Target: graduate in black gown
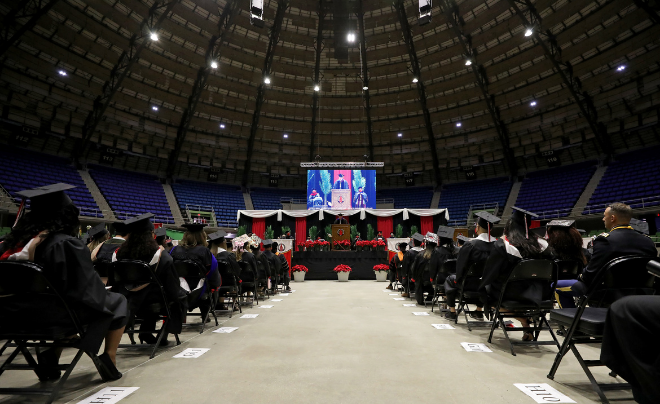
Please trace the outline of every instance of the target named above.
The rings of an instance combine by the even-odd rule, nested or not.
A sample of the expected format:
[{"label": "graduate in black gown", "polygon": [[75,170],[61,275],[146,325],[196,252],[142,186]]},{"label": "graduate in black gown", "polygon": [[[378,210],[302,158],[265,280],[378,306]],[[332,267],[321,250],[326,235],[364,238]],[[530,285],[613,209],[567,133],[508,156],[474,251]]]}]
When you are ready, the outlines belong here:
[{"label": "graduate in black gown", "polygon": [[290,281],[290,267],[286,259],[283,254],[278,251],[279,244],[273,240],[271,246],[271,250],[275,256],[278,261],[279,265],[279,274],[282,281],[285,287],[285,291],[292,291],[289,285]]},{"label": "graduate in black gown", "polygon": [[163,248],[168,251],[172,248],[168,248],[167,237],[167,232],[165,228],[161,227],[155,230],[156,241],[158,245],[163,247]]},{"label": "graduate in black gown", "polygon": [[[532,218],[539,216],[520,208],[513,207],[512,214],[505,227],[503,237],[495,242],[486,264],[483,277],[479,289],[486,292],[489,304],[494,305],[499,299],[502,288],[506,282],[513,268],[523,259],[551,259],[551,256],[547,250],[548,244],[545,240],[539,239],[537,235],[529,229]],[[539,302],[545,299],[542,283],[530,281],[523,281],[510,284],[507,288],[507,294],[503,297],[506,300],[529,302]],[[530,342],[533,338],[533,333],[525,332],[522,339]],[[515,318],[525,327],[529,327],[528,318]]]},{"label": "graduate in black gown", "polygon": [[108,263],[112,261],[112,257],[115,252],[125,241],[125,237],[127,234],[125,225],[121,222],[118,222],[113,225],[116,234],[111,238],[105,241],[92,251],[92,261],[96,262],[97,261],[108,262]]},{"label": "graduate in black gown", "polygon": [[[233,280],[228,274],[233,274],[238,280],[240,273],[240,267],[236,259],[234,252],[228,250],[228,242],[234,237],[222,230],[216,232],[209,235],[210,244],[209,247],[211,253],[217,261],[221,279],[224,272],[226,278],[222,279],[220,283],[226,286],[230,284]],[[224,303],[224,297],[219,297],[217,310],[228,310]]]},{"label": "graduate in black gown", "polygon": [[[269,261],[267,256],[260,250],[261,239],[256,236],[252,236],[253,243],[252,245],[255,257],[257,268],[257,278],[260,285],[267,285],[268,280],[271,276],[271,271]],[[265,297],[264,293],[265,291],[265,286],[259,288],[258,291],[261,297]]]},{"label": "graduate in black gown", "polygon": [[[127,302],[124,296],[107,290],[93,267],[88,248],[81,240],[74,237],[79,227],[79,210],[63,191],[75,187],[65,184],[55,184],[17,193],[23,197],[30,199],[30,211],[21,217],[0,246],[0,259],[33,261],[43,267],[44,275],[67,301],[86,331],[86,336],[79,347],[93,358],[103,379],[107,381],[120,379],[122,375],[116,368],[116,352],[127,321]],[[37,354],[38,364],[37,374],[42,381],[60,378],[60,371],[57,367],[62,348],[52,348]],[[57,309],[45,306],[39,319],[30,318],[25,321],[42,321],[44,326],[57,325],[63,314]],[[0,312],[0,322],[5,315],[17,321],[11,314],[14,308],[20,311],[20,307],[14,307],[3,300],[3,308]],[[95,358],[104,339],[105,345],[103,354]]]},{"label": "graduate in black gown", "polygon": [[397,252],[390,261],[388,273],[388,279],[390,283],[386,289],[393,289],[393,284],[397,278],[397,274],[402,270],[403,260],[406,250],[408,246],[407,243],[398,243],[396,246]]},{"label": "graduate in black gown", "polygon": [[438,271],[439,265],[441,265],[440,258],[440,253],[436,248],[439,243],[437,234],[429,232],[424,236],[425,250],[416,255],[411,268],[412,278],[415,284],[415,297],[418,304],[424,304],[424,292],[428,293],[425,301],[429,302],[432,300],[434,295],[432,281]]},{"label": "graduate in black gown", "polygon": [[88,234],[89,236],[89,242],[87,246],[91,253],[96,249],[96,247],[110,238],[110,235],[106,227],[105,223],[100,223],[89,230]]},{"label": "graduate in black gown", "polygon": [[[163,288],[166,296],[171,304],[169,308],[171,316],[166,332],[177,334],[181,333],[187,293],[180,285],[179,277],[174,267],[172,257],[157,244],[154,238],[154,227],[151,219],[155,215],[147,213],[127,220],[122,223],[126,226],[126,240],[119,248],[113,256],[113,262],[119,260],[137,260],[145,262],[154,269],[155,274]],[[128,298],[131,320],[136,317],[142,319],[139,337],[141,343],[155,344],[158,339],[153,335],[158,317],[159,312],[165,315],[164,307],[160,307],[162,300],[161,294],[156,285],[151,284],[146,287],[139,285],[129,291],[122,291]],[[168,341],[165,336],[161,341],[161,345],[167,345]]]},{"label": "graduate in black gown", "polygon": [[187,303],[189,312],[198,307],[203,321],[205,314],[209,309],[211,302],[210,296],[221,284],[221,277],[218,270],[218,262],[216,258],[208,248],[207,237],[204,228],[207,224],[199,223],[191,223],[182,225],[186,230],[179,245],[170,249],[170,254],[174,262],[189,260],[194,262],[203,267],[206,274],[206,281],[204,287],[197,284],[191,284],[186,280],[189,294]]},{"label": "graduate in black gown", "polygon": [[[412,277],[411,269],[417,255],[423,251],[422,244],[425,238],[419,233],[415,233],[412,237],[412,242],[413,246],[405,253],[403,262],[402,271],[399,278],[404,287],[411,291],[415,289],[415,283]],[[404,291],[402,294],[403,297],[409,297],[409,293]]]},{"label": "graduate in black gown", "polygon": [[272,240],[266,239],[268,240],[263,240],[264,251],[262,253],[266,258],[268,262],[270,270],[270,274],[271,288],[274,292],[277,288],[276,281],[277,276],[280,274],[280,261],[277,257],[272,250]]},{"label": "graduate in black gown", "polygon": [[[469,269],[474,263],[486,261],[490,254],[494,243],[497,239],[489,234],[492,226],[498,223],[501,219],[487,212],[483,211],[475,214],[477,221],[475,224],[475,230],[476,238],[472,239],[467,239],[459,251],[456,266],[456,274],[448,276],[444,285],[447,303],[450,311],[445,314],[445,318],[452,320],[456,319],[456,311],[455,306],[459,291],[459,286],[466,275]],[[470,313],[470,316],[478,320],[483,320],[483,303],[477,303],[477,313]],[[476,291],[479,285],[478,280],[475,279],[470,282],[466,281],[465,290]]]}]

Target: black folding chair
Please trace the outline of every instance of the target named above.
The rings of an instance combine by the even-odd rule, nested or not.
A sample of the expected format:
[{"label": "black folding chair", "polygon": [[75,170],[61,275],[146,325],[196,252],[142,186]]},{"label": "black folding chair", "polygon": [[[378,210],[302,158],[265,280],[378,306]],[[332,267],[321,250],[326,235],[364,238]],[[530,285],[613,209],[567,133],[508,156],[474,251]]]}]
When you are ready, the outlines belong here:
[{"label": "black folding chair", "polygon": [[[64,372],[59,381],[50,387],[42,388],[0,388],[0,395],[47,395],[46,403],[52,403],[58,396],[63,386],[84,353],[78,347],[86,337],[85,331],[76,314],[67,302],[50,283],[43,273],[43,269],[35,263],[24,261],[1,261],[0,266],[0,297],[0,331],[0,340],[7,340],[0,350],[1,356],[7,348],[15,348],[0,367],[0,375],[9,370],[34,370],[39,365],[28,348],[35,348],[38,356],[41,348],[77,348],[77,353],[69,364],[59,364],[57,369]],[[48,306],[49,312],[58,314],[50,318],[43,318],[43,308]],[[18,354],[22,354],[27,364],[13,364]],[[61,342],[76,333],[81,339],[68,342]]]},{"label": "black folding chair", "polygon": [[577,261],[563,260],[555,260],[556,270],[556,280],[564,280],[577,279],[578,275],[581,272],[583,265]]},{"label": "black folding chair", "polygon": [[263,263],[260,259],[256,259],[257,267],[257,288],[263,288],[264,292],[264,298],[267,299],[270,297],[270,291],[268,287],[268,275],[267,277],[268,269],[264,268]]},{"label": "black folding chair", "polygon": [[[131,294],[139,292],[131,292],[131,290],[141,285],[149,284],[146,288],[156,288],[161,299],[160,303],[149,304],[148,307],[142,307],[138,313],[131,313],[133,322],[127,326],[124,333],[132,336],[141,332],[135,330],[134,325],[144,321],[136,316],[148,310],[155,315],[156,322],[163,320],[163,324],[159,330],[153,330],[158,334],[156,344],[136,345],[132,337],[130,344],[120,344],[119,348],[152,348],[150,359],[154,357],[156,351],[160,345],[161,341],[167,332],[166,330],[172,317],[170,307],[179,302],[173,302],[169,300],[165,292],[152,267],[143,261],[133,260],[120,260],[113,263],[112,270],[112,275],[113,279],[112,290],[119,293],[125,294],[130,301]],[[176,345],[180,344],[178,335],[174,334],[176,341]]]},{"label": "black folding chair", "polygon": [[[208,281],[206,277],[206,272],[205,268],[195,261],[189,260],[175,260],[174,267],[179,277],[184,278],[190,287],[194,287],[199,286],[199,288],[193,290],[187,295],[188,305],[189,308],[199,304],[199,300],[210,300],[208,308],[204,314],[200,306],[200,311],[202,319],[200,334],[204,332],[206,322],[208,321],[210,315],[212,314],[215,320],[216,326],[219,325],[214,309],[215,308],[217,293],[209,289]],[[197,313],[187,313],[186,317],[196,317]],[[195,324],[185,324],[191,326]],[[204,282],[200,285],[200,281]]]},{"label": "black folding chair", "polygon": [[244,302],[247,298],[246,294],[249,292],[252,292],[252,299],[250,303],[253,307],[255,300],[258,306],[257,283],[256,275],[252,271],[249,263],[242,261],[237,262],[241,268],[240,279],[241,291],[240,298],[241,304],[248,304]]},{"label": "black folding chair", "polygon": [[491,311],[489,307],[485,307],[485,311],[481,312],[470,309],[470,304],[476,305],[484,301],[483,297],[483,293],[477,290],[483,276],[486,260],[475,262],[471,264],[465,276],[460,281],[458,286],[459,294],[457,301],[458,307],[456,311],[457,315],[454,323],[458,324],[458,317],[462,311],[469,331],[473,325],[484,325],[491,326],[491,321],[469,321],[469,315],[473,313],[482,313],[490,319]]},{"label": "black folding chair", "polygon": [[[524,260],[518,263],[512,270],[506,282],[503,286],[495,310],[488,342],[491,343],[495,328],[500,325],[509,344],[512,355],[516,356],[513,345],[555,345],[559,348],[559,343],[546,318],[547,313],[554,308],[552,284],[555,276],[555,265],[553,261],[540,259],[538,260]],[[537,303],[529,301],[504,300],[508,287],[518,282],[532,282],[540,284],[542,292],[541,301]],[[526,327],[507,327],[503,319],[516,317],[524,317],[531,318],[534,325]],[[511,331],[534,332],[533,341],[512,341],[507,333]],[[549,331],[554,341],[538,341],[539,333],[544,330]],[[501,313],[503,309],[514,312],[505,314]]]},{"label": "black folding chair", "polygon": [[[432,313],[434,311],[434,307],[437,303],[440,313],[448,311],[442,308],[441,304],[445,303],[446,305],[446,300],[441,301],[440,298],[445,296],[444,281],[438,284],[438,275],[433,280],[432,284],[434,296],[431,302]],[[439,272],[448,276],[456,273],[456,259],[447,259],[443,264],[439,270]],[[424,302],[426,308],[426,299]]]},{"label": "black folding chair", "polygon": [[[222,284],[218,289],[219,298],[221,297],[225,299],[231,299],[231,307],[228,308],[230,319],[233,315],[233,311],[236,306],[242,314],[241,306],[238,301],[241,286],[237,277],[230,269],[231,267],[228,262],[222,261],[218,261],[218,270],[220,273],[222,280]],[[228,304],[225,300],[224,304]]]},{"label": "black folding chair", "polygon": [[94,261],[94,269],[102,279],[106,285],[112,284],[112,267],[113,263],[108,261],[102,261],[96,260],[98,261]]},{"label": "black folding chair", "polygon": [[[601,343],[604,330],[607,312],[609,305],[620,298],[627,296],[654,294],[653,284],[654,277],[645,271],[648,264],[655,264],[651,257],[625,256],[609,261],[595,277],[586,295],[580,297],[576,308],[555,309],[550,312],[550,319],[558,324],[566,336],[563,342],[547,377],[553,380],[560,364],[569,349],[573,352],[594,389],[603,403],[610,403],[603,391],[630,389],[630,385],[626,383],[598,383],[589,368],[603,365],[600,360],[584,360],[575,345]],[[609,376],[616,377],[615,373],[611,372]]]}]

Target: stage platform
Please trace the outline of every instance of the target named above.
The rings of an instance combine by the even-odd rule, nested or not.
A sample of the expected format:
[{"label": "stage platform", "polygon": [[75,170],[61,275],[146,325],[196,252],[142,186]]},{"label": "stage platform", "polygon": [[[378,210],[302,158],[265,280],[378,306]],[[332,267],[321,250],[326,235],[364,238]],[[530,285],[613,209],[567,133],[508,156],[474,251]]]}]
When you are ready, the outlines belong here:
[{"label": "stage platform", "polygon": [[388,264],[387,258],[388,254],[386,251],[299,251],[292,254],[292,267],[296,265],[304,265],[310,270],[305,276],[305,280],[337,280],[337,275],[332,271],[336,266],[342,264],[349,265],[352,269],[349,280],[375,280],[376,278],[372,267],[378,264]]}]

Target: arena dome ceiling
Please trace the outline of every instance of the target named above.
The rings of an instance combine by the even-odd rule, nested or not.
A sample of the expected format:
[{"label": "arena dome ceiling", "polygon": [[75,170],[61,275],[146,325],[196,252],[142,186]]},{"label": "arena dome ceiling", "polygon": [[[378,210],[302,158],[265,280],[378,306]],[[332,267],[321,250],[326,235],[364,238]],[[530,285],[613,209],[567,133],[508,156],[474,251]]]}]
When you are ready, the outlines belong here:
[{"label": "arena dome ceiling", "polygon": [[373,161],[385,161],[384,175],[412,171],[424,173],[429,183],[440,184],[450,170],[474,166],[489,167],[490,174],[515,174],[528,168],[526,159],[548,151],[567,150],[568,161],[607,156],[628,145],[632,132],[642,144],[657,140],[660,30],[657,5],[652,1],[556,0],[433,1],[431,22],[419,26],[418,0],[264,1],[262,28],[251,22],[250,0],[101,1],[65,0],[31,0],[27,11],[20,8],[22,1],[2,2],[4,20],[1,81],[4,118],[47,129],[77,140],[70,149],[74,157],[93,160],[100,144],[170,161],[158,169],[174,176],[182,165],[216,166],[236,171],[245,186],[259,173],[299,174],[299,162],[313,160],[317,154],[327,161],[361,161],[366,154]]}]

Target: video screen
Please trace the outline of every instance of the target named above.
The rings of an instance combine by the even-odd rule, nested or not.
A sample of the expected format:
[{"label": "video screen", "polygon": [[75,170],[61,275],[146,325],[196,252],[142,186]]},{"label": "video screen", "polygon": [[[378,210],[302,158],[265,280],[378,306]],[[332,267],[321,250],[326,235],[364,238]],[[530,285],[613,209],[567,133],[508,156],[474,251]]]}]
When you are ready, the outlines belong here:
[{"label": "video screen", "polygon": [[307,177],[307,207],[314,210],[323,209],[332,209],[336,210],[347,209],[376,208],[376,170],[308,170]]}]

